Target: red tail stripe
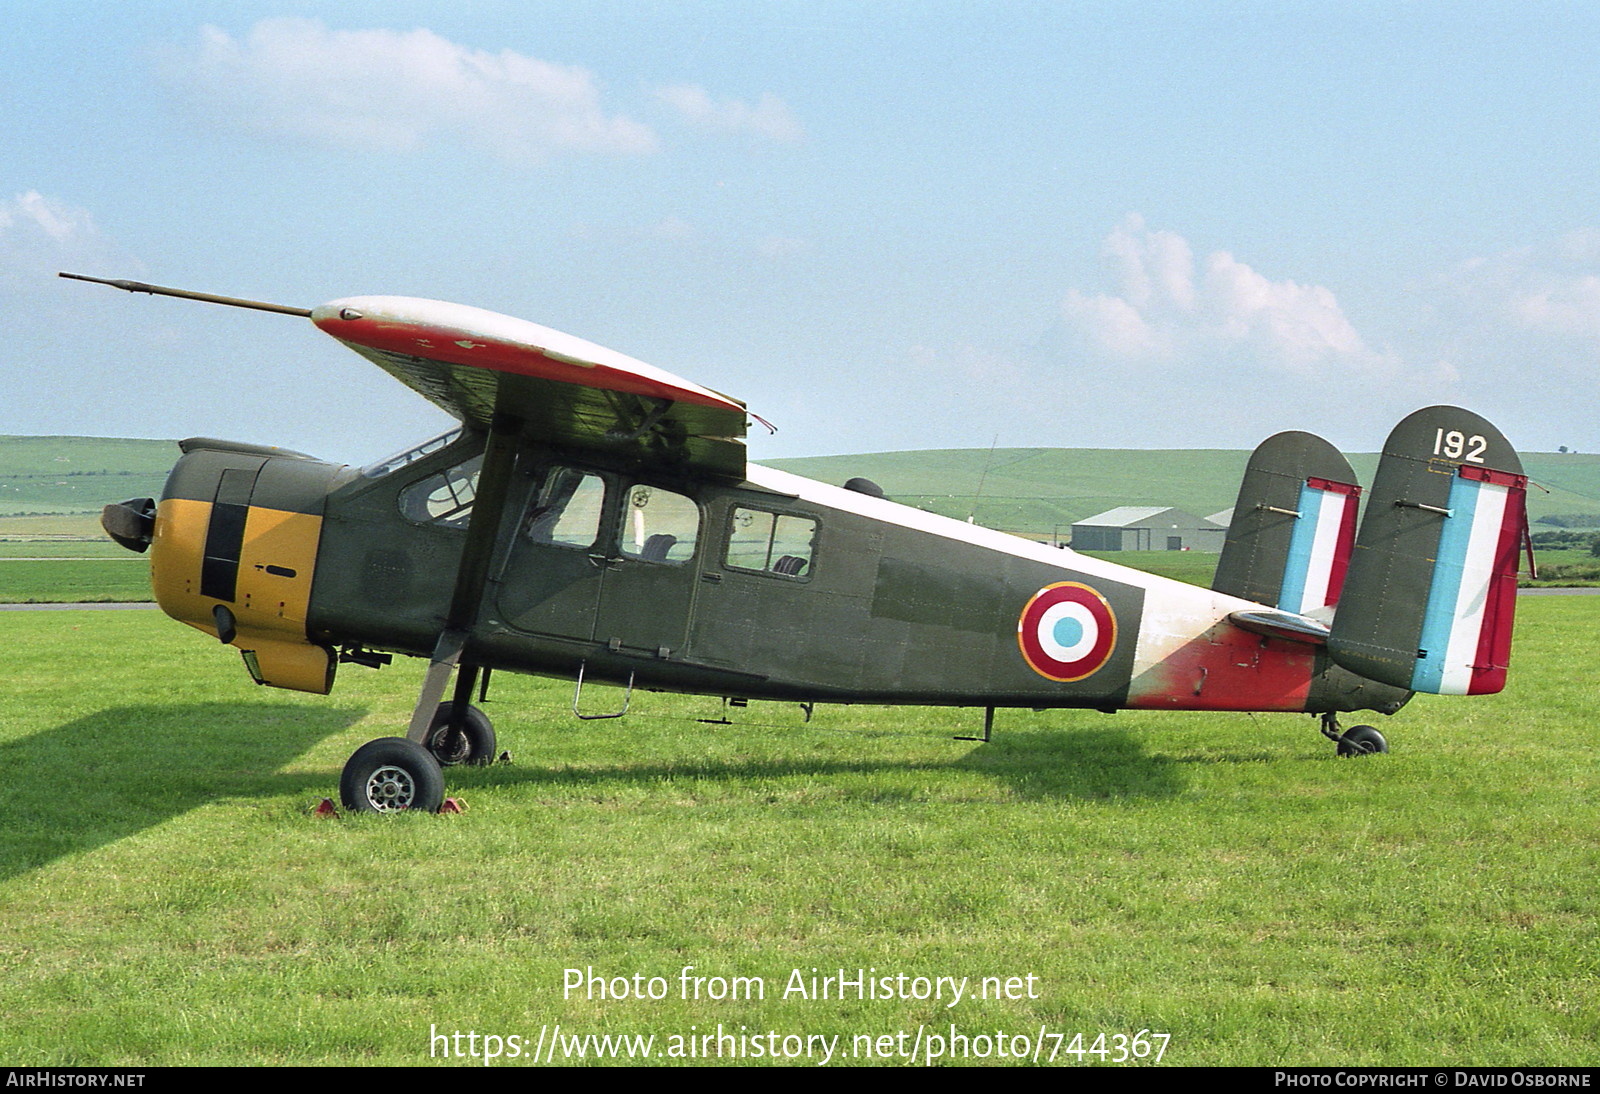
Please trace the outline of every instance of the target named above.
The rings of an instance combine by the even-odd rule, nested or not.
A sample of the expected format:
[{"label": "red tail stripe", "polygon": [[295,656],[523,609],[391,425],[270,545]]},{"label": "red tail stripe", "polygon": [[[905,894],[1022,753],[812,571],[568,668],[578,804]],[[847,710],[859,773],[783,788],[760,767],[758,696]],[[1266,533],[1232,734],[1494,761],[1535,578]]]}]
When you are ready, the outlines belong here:
[{"label": "red tail stripe", "polygon": [[1459,467],[1461,477],[1468,479],[1511,488],[1518,490],[1525,490],[1528,480],[1526,475],[1505,472],[1485,467],[1480,467],[1463,464]]},{"label": "red tail stripe", "polygon": [[1308,477],[1306,481],[1307,485],[1314,489],[1332,493],[1356,496],[1361,495],[1362,489],[1359,485],[1343,483],[1318,477]]}]

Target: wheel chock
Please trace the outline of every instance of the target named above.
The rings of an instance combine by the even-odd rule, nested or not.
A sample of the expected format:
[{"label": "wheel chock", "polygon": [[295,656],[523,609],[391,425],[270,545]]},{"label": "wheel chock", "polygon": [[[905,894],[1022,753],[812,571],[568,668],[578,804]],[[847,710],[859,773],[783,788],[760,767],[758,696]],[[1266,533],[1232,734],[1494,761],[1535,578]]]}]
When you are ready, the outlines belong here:
[{"label": "wheel chock", "polygon": [[340,815],[331,799],[323,798],[309,811],[312,816],[337,819]]},{"label": "wheel chock", "polygon": [[467,807],[465,802],[460,799],[452,798],[446,798],[437,811],[440,814],[461,814],[465,812]]}]

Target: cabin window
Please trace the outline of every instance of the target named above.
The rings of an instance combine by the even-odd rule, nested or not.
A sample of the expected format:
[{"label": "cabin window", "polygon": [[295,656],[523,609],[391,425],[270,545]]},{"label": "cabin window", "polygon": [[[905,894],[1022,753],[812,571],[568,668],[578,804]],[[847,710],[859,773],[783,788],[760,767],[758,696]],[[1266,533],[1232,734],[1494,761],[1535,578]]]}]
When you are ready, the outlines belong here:
[{"label": "cabin window", "polygon": [[733,511],[725,561],[730,567],[801,579],[810,577],[816,522],[808,518],[737,506]]},{"label": "cabin window", "polygon": [[604,482],[599,476],[569,468],[555,468],[550,471],[523,521],[522,535],[533,543],[582,548],[589,548],[598,541],[604,501]]},{"label": "cabin window", "polygon": [[475,497],[482,458],[481,454],[446,470],[423,478],[403,489],[398,497],[402,515],[413,521],[449,527],[466,527]]},{"label": "cabin window", "polygon": [[657,487],[639,484],[631,487],[625,503],[620,547],[623,556],[653,562],[679,563],[689,560],[694,554],[699,528],[699,507],[691,498]]}]

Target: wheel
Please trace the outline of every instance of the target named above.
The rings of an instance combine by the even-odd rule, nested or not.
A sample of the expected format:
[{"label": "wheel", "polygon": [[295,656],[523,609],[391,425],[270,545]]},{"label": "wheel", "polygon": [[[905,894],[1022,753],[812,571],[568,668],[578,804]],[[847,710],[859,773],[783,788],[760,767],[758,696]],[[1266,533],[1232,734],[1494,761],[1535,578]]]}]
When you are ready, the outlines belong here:
[{"label": "wheel", "polygon": [[1365,725],[1351,727],[1337,741],[1337,752],[1339,756],[1355,756],[1376,753],[1387,753],[1389,749],[1386,741],[1382,734],[1374,727]]},{"label": "wheel", "polygon": [[395,812],[412,809],[436,813],[444,799],[444,779],[439,763],[428,750],[406,738],[390,737],[370,741],[355,752],[344,767],[340,784],[341,799],[346,809],[357,812]]},{"label": "wheel", "polygon": [[427,740],[427,748],[443,767],[461,764],[487,764],[494,762],[497,740],[491,721],[478,707],[468,706],[464,729],[453,731],[448,727],[455,703],[448,700],[440,704],[432,723]]}]

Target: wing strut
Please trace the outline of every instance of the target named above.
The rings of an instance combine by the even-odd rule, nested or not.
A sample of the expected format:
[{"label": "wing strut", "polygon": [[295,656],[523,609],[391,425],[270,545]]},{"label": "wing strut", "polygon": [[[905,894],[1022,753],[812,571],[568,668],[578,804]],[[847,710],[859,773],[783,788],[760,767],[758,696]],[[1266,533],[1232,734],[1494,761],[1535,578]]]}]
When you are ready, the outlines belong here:
[{"label": "wing strut", "polygon": [[420,745],[425,743],[452,673],[460,666],[452,708],[451,729],[463,730],[479,669],[478,665],[461,663],[472,631],[477,623],[494,547],[502,522],[516,457],[521,420],[497,411],[492,420],[450,606],[445,625],[437,641],[406,736]]}]

